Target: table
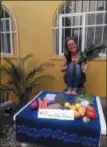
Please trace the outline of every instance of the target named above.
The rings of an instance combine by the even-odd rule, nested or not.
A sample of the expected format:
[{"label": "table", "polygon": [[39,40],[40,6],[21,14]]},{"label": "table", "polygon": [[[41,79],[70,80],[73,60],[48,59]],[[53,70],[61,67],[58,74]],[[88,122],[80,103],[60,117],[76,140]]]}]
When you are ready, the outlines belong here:
[{"label": "table", "polygon": [[[101,133],[101,135],[106,135],[106,124],[103,112],[100,100],[100,99],[97,95],[96,99],[98,110],[98,111],[100,118],[99,117],[100,121]],[[34,98],[34,99],[33,99],[26,105],[18,112],[15,114],[13,119],[15,120],[13,121],[16,121],[16,117],[24,110],[27,108],[25,107],[28,107],[31,103],[33,100],[39,97],[39,95],[44,91],[42,91],[35,97]],[[27,146],[27,144],[23,144],[22,142],[22,146]]]}]

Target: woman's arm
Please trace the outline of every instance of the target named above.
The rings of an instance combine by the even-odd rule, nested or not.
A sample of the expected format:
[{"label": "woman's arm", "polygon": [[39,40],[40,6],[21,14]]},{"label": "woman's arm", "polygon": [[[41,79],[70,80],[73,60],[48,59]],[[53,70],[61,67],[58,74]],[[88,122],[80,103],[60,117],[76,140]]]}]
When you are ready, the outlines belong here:
[{"label": "woman's arm", "polygon": [[64,72],[66,70],[67,66],[67,61],[65,57],[65,56],[62,57],[61,66],[61,71]]},{"label": "woman's arm", "polygon": [[82,69],[83,73],[86,73],[87,70],[89,65],[89,61],[86,62],[88,63],[82,63]]}]

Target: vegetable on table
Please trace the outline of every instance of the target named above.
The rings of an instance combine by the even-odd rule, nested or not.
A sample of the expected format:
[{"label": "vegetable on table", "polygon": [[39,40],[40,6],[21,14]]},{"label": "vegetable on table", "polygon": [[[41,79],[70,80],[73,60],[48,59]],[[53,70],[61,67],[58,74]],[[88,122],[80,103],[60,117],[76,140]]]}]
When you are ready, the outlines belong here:
[{"label": "vegetable on table", "polygon": [[35,101],[31,103],[30,108],[33,110],[37,110],[39,106],[38,103],[38,101]]},{"label": "vegetable on table", "polygon": [[38,99],[39,109],[43,107],[43,103],[41,99],[39,97]]},{"label": "vegetable on table", "polygon": [[46,98],[43,99],[44,107],[46,110],[48,107]]}]

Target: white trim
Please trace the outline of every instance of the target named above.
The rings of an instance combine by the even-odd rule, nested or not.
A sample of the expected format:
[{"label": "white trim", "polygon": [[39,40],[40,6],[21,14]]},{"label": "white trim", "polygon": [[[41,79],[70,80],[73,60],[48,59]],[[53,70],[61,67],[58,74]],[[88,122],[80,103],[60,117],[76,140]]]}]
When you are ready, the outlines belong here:
[{"label": "white trim", "polygon": [[[96,31],[96,27],[94,27],[94,33],[93,44],[95,43]],[[95,22],[94,22],[96,26],[97,14],[99,13],[95,13]],[[95,10],[97,7],[97,0],[96,1],[95,6]]]},{"label": "white trim", "polygon": [[[74,6],[75,1],[71,1],[71,10],[73,14]],[[74,19],[72,17],[72,24],[74,24]],[[72,28],[71,30],[71,36],[73,33]]]},{"label": "white trim", "polygon": [[98,109],[100,121],[101,131],[101,135],[106,135],[106,122],[104,116],[103,110],[101,104],[100,98],[97,96],[96,98]]},{"label": "white trim", "polygon": [[16,121],[16,116],[21,112],[30,104],[31,104],[32,100],[33,102],[35,98],[36,99],[43,91],[42,91],[39,93],[30,101],[20,110],[13,116],[13,120]]},{"label": "white trim", "polygon": [[[16,55],[19,59],[20,52],[19,47],[19,41],[18,28],[17,22],[15,18],[14,14],[11,9],[6,6],[2,0],[2,5],[4,9],[4,10],[8,10],[9,15],[10,15],[13,20],[13,22],[15,26],[15,31],[12,31],[12,33],[16,33],[16,53],[17,51]],[[3,19],[5,18],[1,18],[1,20]],[[10,18],[6,18],[4,19],[8,19]],[[3,33],[3,32],[2,31],[2,33]],[[7,55],[8,55],[8,54],[7,53]]]},{"label": "white trim", "polygon": [[10,41],[11,51],[12,56],[13,54],[13,44],[12,31],[12,26],[11,19],[9,20],[10,26]]},{"label": "white trim", "polygon": [[59,5],[57,3],[57,23],[59,27],[59,22],[58,24],[59,21],[59,16],[58,15],[59,11],[58,13],[59,9]]},{"label": "white trim", "polygon": [[2,34],[13,33],[18,33],[15,31],[2,31],[4,32],[0,32]]},{"label": "white trim", "polygon": [[[96,27],[107,26],[107,24],[98,24],[94,25],[85,25],[85,27]],[[74,26],[62,27],[60,28],[82,28],[82,24],[81,26]],[[59,27],[53,27],[50,29],[54,30],[55,29],[59,29]]]},{"label": "white trim", "polygon": [[61,17],[66,17],[79,16],[83,16],[85,14],[83,13],[70,13],[66,14],[60,14]]},{"label": "white trim", "polygon": [[9,20],[11,18],[0,18],[0,20]]},{"label": "white trim", "polygon": [[85,28],[86,18],[86,14],[83,15],[82,26],[83,31],[82,36],[82,44],[81,47],[82,45],[81,51],[84,51],[85,43]]},{"label": "white trim", "polygon": [[59,55],[63,54],[62,53],[62,16],[59,15]]},{"label": "white trim", "polygon": [[0,55],[2,57],[13,57],[13,54],[9,53],[5,53],[1,52]]},{"label": "white trim", "polygon": [[[80,32],[80,28],[78,28],[78,44],[79,44]],[[80,23],[80,15],[79,17],[79,25]]]},{"label": "white trim", "polygon": [[[93,43],[95,42],[96,32],[96,27],[102,27],[107,26],[106,22],[105,25],[103,20],[103,24],[96,24],[96,15],[98,14],[102,14],[100,13],[104,14],[107,12],[105,11],[92,11],[90,12],[75,13],[63,14],[59,14],[59,27],[52,27],[52,30],[58,29],[59,31],[59,55],[62,55],[62,29],[66,29],[67,28],[71,29],[72,32],[72,29],[77,29],[81,30],[79,29],[82,28],[82,45],[81,43],[82,47],[82,51],[84,51],[85,46],[86,48],[85,41],[85,37],[86,39],[86,43],[87,41],[86,35],[87,31],[86,28],[92,28],[90,27],[94,28],[94,34]],[[69,17],[72,18],[74,16],[79,16],[79,20],[81,15],[82,16],[84,17],[82,20],[82,24],[80,24],[76,26],[62,26],[62,18],[68,17],[69,19]],[[95,14],[95,24],[90,25],[86,25],[86,20],[85,22],[86,18],[86,14],[88,16],[87,14]],[[96,4],[97,6],[97,1]],[[78,33],[79,36],[79,31]]]},{"label": "white trim", "polygon": [[[103,41],[104,29],[104,25],[102,28],[102,33],[101,44]],[[104,24],[105,12],[103,15],[103,24]]]},{"label": "white trim", "polygon": [[98,14],[105,13],[107,12],[105,11],[92,11],[88,12],[84,12],[76,13],[77,12],[73,13],[63,14],[59,14],[63,16],[61,17],[71,17],[71,14],[73,16],[77,16],[87,14],[93,14],[100,13]]}]

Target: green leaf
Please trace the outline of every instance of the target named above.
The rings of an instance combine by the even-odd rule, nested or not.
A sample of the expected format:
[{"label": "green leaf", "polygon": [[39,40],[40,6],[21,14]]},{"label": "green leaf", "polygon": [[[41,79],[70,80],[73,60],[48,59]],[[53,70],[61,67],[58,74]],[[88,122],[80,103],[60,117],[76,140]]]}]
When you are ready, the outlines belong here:
[{"label": "green leaf", "polygon": [[31,70],[27,75],[26,80],[28,80],[34,77],[37,72],[41,72],[43,70],[35,68]]},{"label": "green leaf", "polygon": [[38,80],[42,80],[48,78],[54,80],[56,79],[52,76],[46,75],[42,75],[44,76],[40,76],[36,78],[28,84],[27,88],[30,87],[32,87],[30,86],[36,84],[37,81],[38,83]]},{"label": "green leaf", "polygon": [[34,77],[37,72],[42,72],[43,71],[45,67],[54,67],[55,65],[51,63],[47,62],[41,64],[36,68],[32,69],[28,74],[26,78],[28,80]]},{"label": "green leaf", "polygon": [[0,90],[6,90],[11,91],[18,96],[19,100],[20,100],[24,101],[22,100],[28,99],[28,95],[31,94],[32,90],[32,88],[36,87],[40,84],[36,83],[40,80],[48,78],[53,79],[54,79],[54,77],[47,75],[45,75],[37,77],[37,73],[39,73],[43,71],[46,67],[54,67],[54,64],[48,62],[42,63],[37,67],[34,67],[31,71],[27,72],[24,69],[24,64],[27,60],[29,58],[33,56],[32,54],[28,54],[26,57],[22,58],[21,57],[18,63],[19,64],[15,64],[11,59],[5,58],[4,60],[7,62],[9,66],[2,66],[0,69],[1,73],[6,73],[9,77],[9,79],[7,83],[3,85],[4,84],[0,85]]},{"label": "green leaf", "polygon": [[7,74],[11,75],[10,68],[6,68],[8,67],[1,66],[0,69],[0,73]]},{"label": "green leaf", "polygon": [[15,68],[15,65],[10,58],[4,58],[4,62],[5,60],[11,67]]},{"label": "green leaf", "polygon": [[42,70],[47,67],[52,67],[56,66],[52,63],[48,62],[43,62],[45,63],[41,63],[37,69],[38,70],[42,69],[40,70]]},{"label": "green leaf", "polygon": [[5,91],[11,91],[17,95],[18,96],[17,90],[12,86],[3,84],[0,84],[0,90]]},{"label": "green leaf", "polygon": [[33,54],[29,54],[27,55],[23,58],[23,60],[24,62],[30,58],[33,57]]}]

